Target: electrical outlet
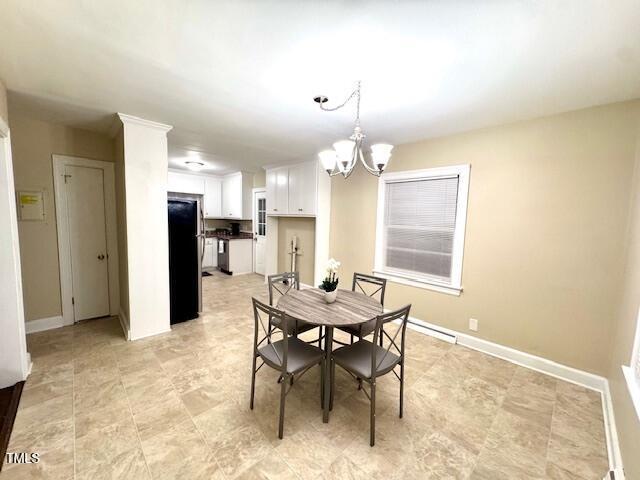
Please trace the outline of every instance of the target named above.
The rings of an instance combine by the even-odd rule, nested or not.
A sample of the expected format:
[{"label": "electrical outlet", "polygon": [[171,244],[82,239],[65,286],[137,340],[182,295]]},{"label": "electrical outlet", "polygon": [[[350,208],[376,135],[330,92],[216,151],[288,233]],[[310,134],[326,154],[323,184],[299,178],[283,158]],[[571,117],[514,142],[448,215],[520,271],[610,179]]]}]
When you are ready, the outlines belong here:
[{"label": "electrical outlet", "polygon": [[473,318],[470,318],[469,321],[469,329],[473,331],[478,331],[478,320]]}]

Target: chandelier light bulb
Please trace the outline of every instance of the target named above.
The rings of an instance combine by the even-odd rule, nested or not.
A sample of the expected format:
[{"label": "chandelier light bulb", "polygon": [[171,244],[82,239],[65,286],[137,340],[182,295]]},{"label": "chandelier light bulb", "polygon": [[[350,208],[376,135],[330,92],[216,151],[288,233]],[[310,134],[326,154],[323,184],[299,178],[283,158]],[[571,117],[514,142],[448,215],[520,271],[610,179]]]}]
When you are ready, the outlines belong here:
[{"label": "chandelier light bulb", "polygon": [[391,155],[391,150],[394,148],[393,145],[387,144],[375,144],[371,146],[371,152],[372,162],[374,166],[378,168],[379,171],[383,171],[386,167]]},{"label": "chandelier light bulb", "polygon": [[336,152],[333,150],[325,150],[318,154],[319,157],[324,170],[329,172],[333,171],[336,165],[337,159]]},{"label": "chandelier light bulb", "polygon": [[345,169],[350,165],[354,158],[354,150],[355,142],[351,140],[342,140],[332,144],[335,150],[339,161]]}]

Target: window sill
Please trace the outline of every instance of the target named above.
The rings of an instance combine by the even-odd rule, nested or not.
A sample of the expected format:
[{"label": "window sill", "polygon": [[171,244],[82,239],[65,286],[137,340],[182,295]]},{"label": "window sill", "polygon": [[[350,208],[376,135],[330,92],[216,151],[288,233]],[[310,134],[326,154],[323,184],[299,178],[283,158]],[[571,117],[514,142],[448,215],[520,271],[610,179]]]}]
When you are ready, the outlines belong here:
[{"label": "window sill", "polygon": [[460,296],[462,289],[433,282],[433,283],[426,280],[409,278],[396,275],[381,271],[374,270],[373,273],[394,283],[430,290],[455,296]]},{"label": "window sill", "polygon": [[640,386],[637,381],[631,368],[623,365],[622,368],[627,384],[628,389],[631,397],[632,402],[635,408],[639,420],[640,418]]}]

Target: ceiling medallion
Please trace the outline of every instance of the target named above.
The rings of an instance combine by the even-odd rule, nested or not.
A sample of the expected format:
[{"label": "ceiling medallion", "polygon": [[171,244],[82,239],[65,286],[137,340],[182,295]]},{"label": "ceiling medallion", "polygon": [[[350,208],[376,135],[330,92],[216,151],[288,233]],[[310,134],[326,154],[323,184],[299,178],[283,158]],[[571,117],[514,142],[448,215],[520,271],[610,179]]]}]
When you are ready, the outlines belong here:
[{"label": "ceiling medallion", "polygon": [[356,116],[353,134],[347,139],[339,141],[333,144],[333,149],[320,152],[319,157],[324,168],[330,176],[341,174],[346,178],[351,174],[359,159],[368,172],[376,176],[380,176],[386,167],[390,158],[393,145],[380,143],[371,145],[371,166],[366,162],[363,150],[363,141],[366,136],[363,132],[360,123],[361,82],[359,80],[356,88],[341,105],[330,108],[324,105],[329,101],[326,96],[318,96],[313,99],[323,111],[335,111],[342,108],[355,98],[356,102]]}]

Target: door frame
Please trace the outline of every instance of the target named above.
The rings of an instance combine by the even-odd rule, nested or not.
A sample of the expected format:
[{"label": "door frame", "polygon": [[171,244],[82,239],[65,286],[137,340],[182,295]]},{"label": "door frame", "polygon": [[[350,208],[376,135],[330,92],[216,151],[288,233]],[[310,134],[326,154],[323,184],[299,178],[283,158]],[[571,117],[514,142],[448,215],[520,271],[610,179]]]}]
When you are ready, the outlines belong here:
[{"label": "door frame", "polygon": [[66,166],[74,166],[101,169],[103,172],[107,250],[109,297],[109,309],[112,316],[118,315],[120,310],[119,287],[119,274],[115,184],[115,167],[114,163],[64,155],[52,154],[57,234],[63,322],[66,325],[74,325],[75,317],[72,300],[73,294],[73,288],[71,264],[71,251],[68,220],[67,197],[64,179],[64,170]]},{"label": "door frame", "polygon": [[[266,187],[252,188],[252,226],[254,238],[252,252],[253,252],[252,271],[256,274],[255,266],[257,257],[256,252],[257,240],[255,236],[256,234],[257,223],[256,198],[256,194],[261,193],[265,193],[265,202],[266,200]],[[265,279],[266,277],[266,268],[265,269]],[[265,255],[266,253],[266,244],[265,246]],[[266,242],[266,234],[265,236],[265,244]],[[265,215],[266,217],[266,210]],[[265,227],[266,229],[266,222]]]}]

